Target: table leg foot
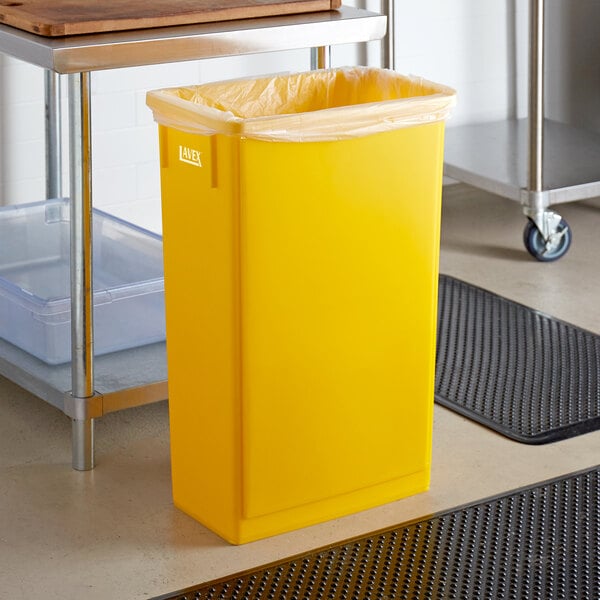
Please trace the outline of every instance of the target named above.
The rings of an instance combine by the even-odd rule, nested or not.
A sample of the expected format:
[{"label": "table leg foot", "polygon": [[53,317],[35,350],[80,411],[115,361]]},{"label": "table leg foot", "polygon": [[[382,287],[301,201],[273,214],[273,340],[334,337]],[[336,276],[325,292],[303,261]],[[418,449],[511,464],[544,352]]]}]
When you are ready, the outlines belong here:
[{"label": "table leg foot", "polygon": [[79,471],[93,470],[94,466],[94,420],[90,418],[82,420],[76,419],[72,419],[72,468]]}]

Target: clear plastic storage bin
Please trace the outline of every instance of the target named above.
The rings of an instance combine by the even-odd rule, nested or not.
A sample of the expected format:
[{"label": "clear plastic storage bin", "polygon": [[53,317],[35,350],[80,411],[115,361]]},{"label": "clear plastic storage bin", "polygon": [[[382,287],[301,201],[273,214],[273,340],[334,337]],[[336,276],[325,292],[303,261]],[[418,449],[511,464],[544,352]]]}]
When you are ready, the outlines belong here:
[{"label": "clear plastic storage bin", "polygon": [[[69,361],[71,353],[70,274],[70,242],[69,201],[61,199],[0,208],[0,337],[28,352],[47,363],[58,364]],[[163,263],[162,258],[162,237],[98,210],[94,209],[93,225],[94,309],[95,354],[101,354],[165,340]]]}]

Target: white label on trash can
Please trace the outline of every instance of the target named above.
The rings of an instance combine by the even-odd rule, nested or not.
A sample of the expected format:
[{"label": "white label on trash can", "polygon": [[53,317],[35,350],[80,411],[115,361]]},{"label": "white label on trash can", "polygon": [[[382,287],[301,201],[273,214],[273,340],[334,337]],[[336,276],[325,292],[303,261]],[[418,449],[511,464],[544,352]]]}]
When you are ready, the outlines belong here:
[{"label": "white label on trash can", "polygon": [[180,145],[179,148],[179,161],[198,167],[202,167],[201,156],[202,153],[200,151],[187,147]]}]

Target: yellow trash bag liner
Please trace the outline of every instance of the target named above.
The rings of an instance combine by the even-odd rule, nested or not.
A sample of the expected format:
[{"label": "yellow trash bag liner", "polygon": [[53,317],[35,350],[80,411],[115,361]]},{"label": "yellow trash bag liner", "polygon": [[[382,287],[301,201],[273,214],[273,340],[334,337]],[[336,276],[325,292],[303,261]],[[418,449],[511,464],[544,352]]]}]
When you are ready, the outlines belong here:
[{"label": "yellow trash bag liner", "polygon": [[359,137],[372,134],[446,119],[455,103],[456,92],[448,87],[417,77],[405,76],[389,70],[364,67],[343,68],[233,80],[153,91],[147,93],[147,104],[153,111],[155,120],[162,125],[191,133],[235,135],[253,139],[280,141],[328,141]]}]

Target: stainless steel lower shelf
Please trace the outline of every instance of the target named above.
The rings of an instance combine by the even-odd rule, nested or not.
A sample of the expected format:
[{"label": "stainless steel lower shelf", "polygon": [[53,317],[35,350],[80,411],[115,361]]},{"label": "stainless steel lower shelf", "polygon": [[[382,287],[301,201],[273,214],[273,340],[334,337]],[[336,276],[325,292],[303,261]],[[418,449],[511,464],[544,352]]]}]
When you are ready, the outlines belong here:
[{"label": "stainless steel lower shelf", "polygon": [[[527,188],[528,146],[528,123],[526,119],[504,121],[447,128],[445,151],[445,175],[513,200],[521,201],[521,191]],[[550,205],[600,196],[600,135],[546,119],[544,126],[544,167],[543,171],[544,189],[548,191]]]},{"label": "stainless steel lower shelf", "polygon": [[[159,343],[96,357],[94,362],[95,376],[95,391],[102,398],[102,414],[161,400],[167,399],[167,382],[166,349],[165,343]],[[63,411],[65,407],[64,401],[71,388],[71,363],[55,366],[47,364],[14,346],[0,339],[0,374]]]}]

